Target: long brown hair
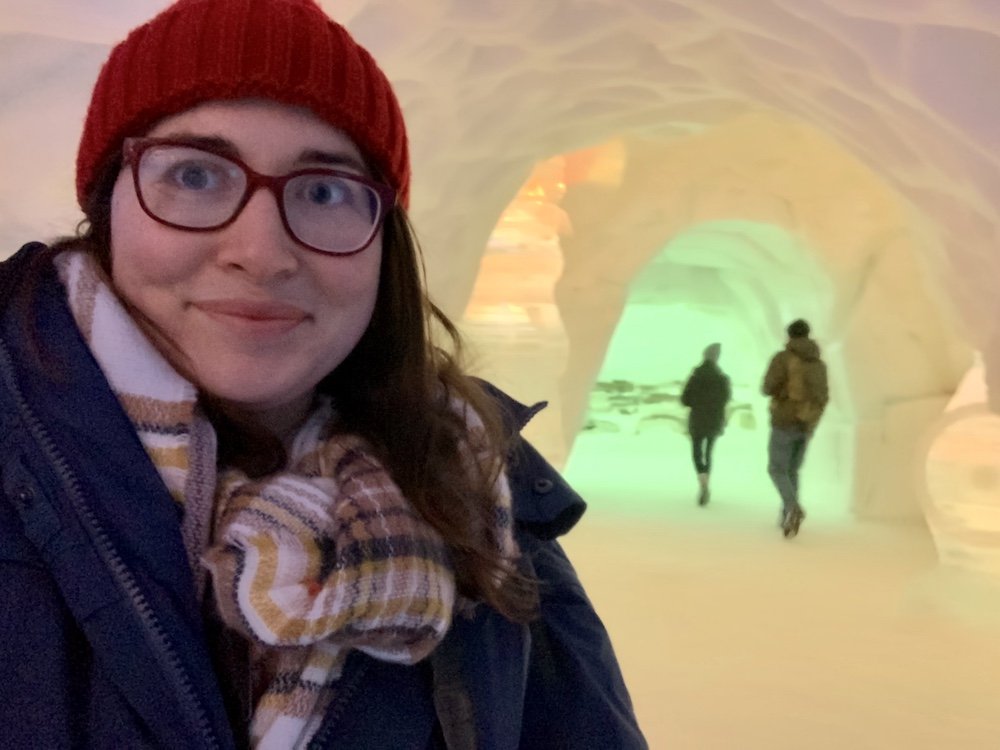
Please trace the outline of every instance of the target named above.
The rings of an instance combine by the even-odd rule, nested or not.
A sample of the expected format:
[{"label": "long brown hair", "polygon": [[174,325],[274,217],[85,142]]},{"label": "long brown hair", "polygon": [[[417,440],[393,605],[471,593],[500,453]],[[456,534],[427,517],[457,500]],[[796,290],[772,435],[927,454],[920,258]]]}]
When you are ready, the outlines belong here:
[{"label": "long brown hair", "polygon": [[[443,537],[452,553],[459,593],[486,602],[513,621],[527,622],[537,615],[537,581],[509,569],[495,533],[495,485],[512,438],[506,434],[496,403],[460,367],[461,339],[454,325],[425,293],[420,249],[404,210],[398,206],[391,211],[383,226],[382,259],[376,304],[371,321],[355,348],[317,387],[333,397],[338,416],[337,429],[364,437],[413,506]],[[240,468],[252,476],[261,476],[281,468],[287,459],[281,441],[254,424],[251,419],[203,392],[201,402],[219,436],[219,463]],[[74,249],[90,253],[111,281],[111,195],[123,162],[118,154],[102,168],[84,207],[85,217],[75,237],[61,239],[36,258],[39,267],[63,250]],[[484,464],[462,458],[470,437],[466,421],[452,406],[455,399],[467,403],[484,424],[484,438],[472,450],[488,445],[497,459]],[[160,346],[172,347],[151,321],[126,300],[121,299],[138,324],[154,336]],[[450,342],[452,354],[432,342],[431,329],[436,323]]]}]

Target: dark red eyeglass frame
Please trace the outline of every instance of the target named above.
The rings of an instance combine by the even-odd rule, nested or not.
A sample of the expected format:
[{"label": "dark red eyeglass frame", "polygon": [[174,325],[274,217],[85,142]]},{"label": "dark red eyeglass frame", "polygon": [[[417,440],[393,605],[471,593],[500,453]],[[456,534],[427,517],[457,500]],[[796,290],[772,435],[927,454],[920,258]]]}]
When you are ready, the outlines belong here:
[{"label": "dark red eyeglass frame", "polygon": [[[389,211],[396,205],[397,193],[392,187],[363,176],[330,168],[309,168],[278,176],[265,175],[256,171],[239,158],[208,146],[182,139],[156,138],[126,138],[123,145],[124,164],[131,167],[135,192],[140,205],[147,215],[159,223],[172,228],[192,232],[210,232],[222,229],[233,223],[240,215],[252,196],[261,188],[267,189],[274,197],[282,223],[287,234],[298,244],[307,249],[324,255],[341,257],[354,255],[364,250],[372,243]],[[168,221],[154,214],[146,204],[140,185],[139,166],[143,153],[148,149],[157,146],[178,146],[206,152],[237,165],[248,178],[244,194],[234,209],[233,214],[225,221],[209,227],[189,227]],[[332,175],[362,184],[373,190],[379,198],[379,207],[369,236],[360,246],[352,250],[343,252],[327,250],[310,245],[298,237],[292,229],[286,215],[284,203],[284,188],[289,181],[297,177],[311,174]]]}]

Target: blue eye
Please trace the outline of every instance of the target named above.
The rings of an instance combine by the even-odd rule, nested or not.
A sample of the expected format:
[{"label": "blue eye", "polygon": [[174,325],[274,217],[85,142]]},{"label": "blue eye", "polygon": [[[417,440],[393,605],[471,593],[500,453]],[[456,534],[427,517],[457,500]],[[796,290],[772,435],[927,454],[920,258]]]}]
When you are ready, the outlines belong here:
[{"label": "blue eye", "polygon": [[352,178],[332,173],[311,171],[293,177],[286,185],[284,197],[286,213],[295,217],[308,216],[315,221],[353,221],[370,222],[377,213],[378,197],[360,178]]},{"label": "blue eye", "polygon": [[217,165],[198,161],[184,161],[166,166],[162,174],[166,182],[178,190],[195,192],[216,191],[228,187],[227,183],[233,181],[228,179],[225,171]]},{"label": "blue eye", "polygon": [[193,165],[182,168],[177,176],[177,182],[186,188],[194,190],[203,190],[210,186],[210,176],[207,170],[202,167]]},{"label": "blue eye", "polygon": [[317,180],[308,186],[306,194],[307,199],[311,202],[318,205],[334,205],[343,203],[348,197],[348,191],[340,180],[331,180],[321,181]]}]

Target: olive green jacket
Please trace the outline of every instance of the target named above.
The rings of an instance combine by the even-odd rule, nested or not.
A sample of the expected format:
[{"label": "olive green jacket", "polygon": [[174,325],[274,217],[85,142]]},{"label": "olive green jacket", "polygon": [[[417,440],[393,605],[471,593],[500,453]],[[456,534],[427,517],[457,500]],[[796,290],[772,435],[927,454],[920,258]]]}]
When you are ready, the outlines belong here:
[{"label": "olive green jacket", "polygon": [[771,398],[770,408],[772,428],[802,428],[811,433],[817,425],[829,400],[826,364],[821,360],[819,346],[810,338],[790,338],[784,350],[778,353],[772,358],[764,378],[762,392]]}]

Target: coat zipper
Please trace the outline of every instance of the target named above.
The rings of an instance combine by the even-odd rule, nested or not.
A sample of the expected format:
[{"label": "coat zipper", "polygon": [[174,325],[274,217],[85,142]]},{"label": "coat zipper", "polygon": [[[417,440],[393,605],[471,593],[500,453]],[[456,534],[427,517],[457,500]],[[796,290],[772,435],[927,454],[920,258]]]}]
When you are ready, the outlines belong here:
[{"label": "coat zipper", "polygon": [[195,727],[205,743],[202,747],[217,750],[222,746],[214,732],[207,711],[199,698],[191,680],[136,579],[117,551],[96,515],[92,511],[83,495],[76,477],[24,397],[14,378],[11,354],[5,343],[0,339],[0,369],[28,430],[42,449],[68,494],[72,504],[116,582],[126,594],[153,644],[163,658],[164,663],[178,690],[183,705],[195,719]]}]

